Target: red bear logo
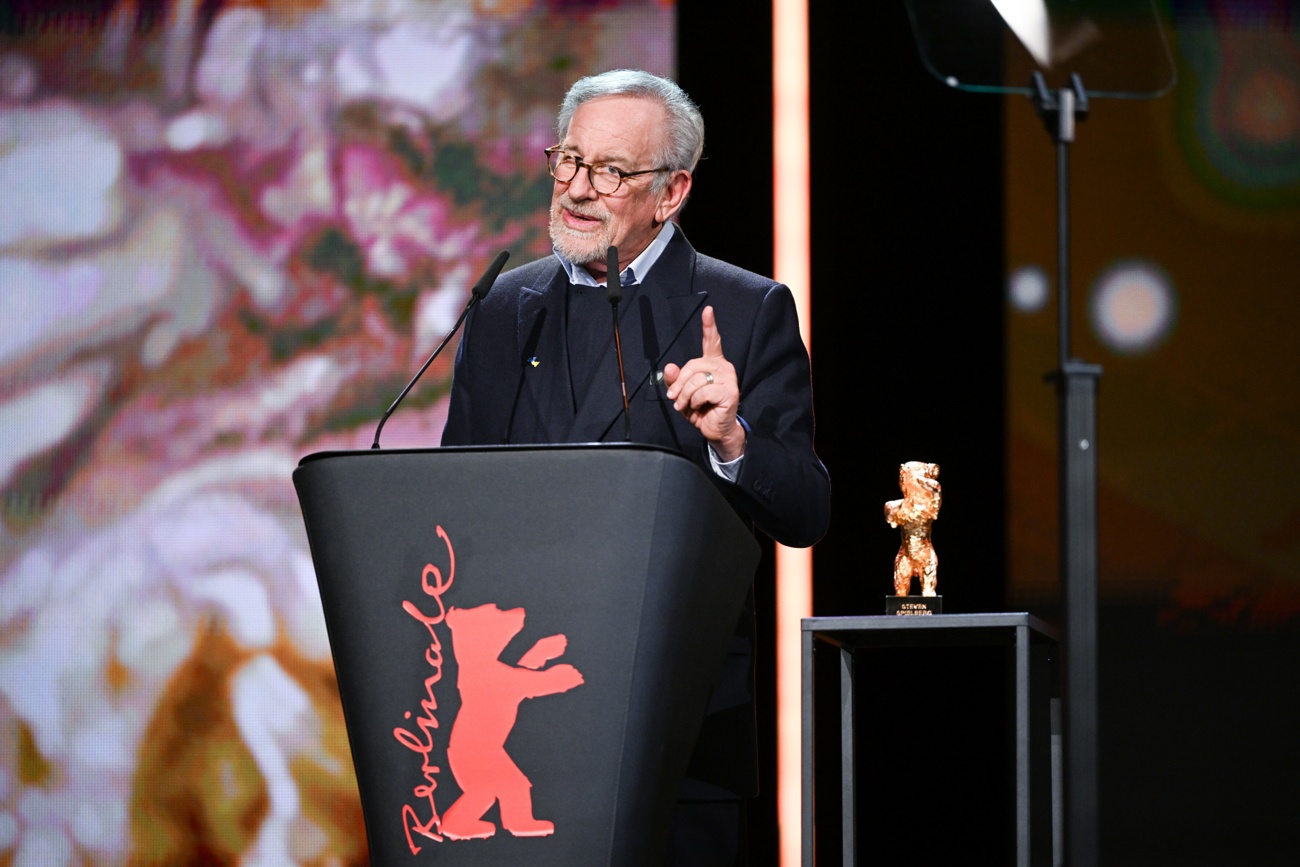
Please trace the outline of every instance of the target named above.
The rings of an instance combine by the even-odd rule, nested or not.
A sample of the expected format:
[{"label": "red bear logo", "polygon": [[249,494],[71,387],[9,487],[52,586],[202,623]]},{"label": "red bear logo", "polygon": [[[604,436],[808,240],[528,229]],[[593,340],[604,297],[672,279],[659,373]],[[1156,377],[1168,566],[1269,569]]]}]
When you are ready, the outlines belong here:
[{"label": "red bear logo", "polygon": [[561,664],[541,670],[547,662],[562,655],[568,645],[565,635],[553,635],[541,639],[521,657],[517,666],[499,660],[500,653],[524,625],[525,611],[521,608],[503,611],[492,603],[469,609],[449,608],[445,621],[451,631],[453,652],[458,664],[457,686],[462,702],[450,733],[447,757],[453,776],[463,792],[443,816],[439,829],[448,839],[491,838],[497,828],[481,816],[499,800],[501,825],[515,837],[547,836],[554,832],[554,823],[533,818],[531,782],[505,751],[504,744],[515,723],[521,700],[565,692],[585,682],[581,674],[573,665]]}]

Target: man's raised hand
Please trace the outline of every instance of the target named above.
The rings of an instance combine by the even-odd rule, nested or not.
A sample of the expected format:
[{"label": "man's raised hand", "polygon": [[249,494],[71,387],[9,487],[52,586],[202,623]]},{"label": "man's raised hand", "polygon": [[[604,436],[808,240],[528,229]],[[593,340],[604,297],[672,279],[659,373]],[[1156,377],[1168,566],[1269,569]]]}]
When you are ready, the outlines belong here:
[{"label": "man's raised hand", "polygon": [[701,356],[690,360],[682,367],[670,363],[664,367],[664,379],[668,386],[667,397],[674,402],[674,406],[710,443],[719,460],[725,464],[744,455],[746,433],[737,416],[740,396],[738,380],[734,367],[723,354],[721,338],[712,306],[705,306],[701,318],[703,335]]}]

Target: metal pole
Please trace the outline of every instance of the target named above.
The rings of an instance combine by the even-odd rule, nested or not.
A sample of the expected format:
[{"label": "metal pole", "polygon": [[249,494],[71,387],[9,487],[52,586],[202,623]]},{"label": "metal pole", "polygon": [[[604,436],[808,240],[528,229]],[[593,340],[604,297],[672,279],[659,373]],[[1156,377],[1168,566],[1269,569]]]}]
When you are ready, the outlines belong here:
[{"label": "metal pole", "polygon": [[1075,138],[1076,120],[1087,115],[1087,97],[1079,75],[1072,76],[1072,87],[1048,92],[1040,75],[1036,73],[1034,102],[1057,147],[1058,229],[1058,370],[1051,375],[1058,392],[1060,567],[1065,614],[1064,645],[1064,855],[1068,867],[1096,867],[1099,863],[1098,711],[1098,613],[1096,473],[1096,390],[1102,367],[1071,358],[1070,233],[1069,149]]}]

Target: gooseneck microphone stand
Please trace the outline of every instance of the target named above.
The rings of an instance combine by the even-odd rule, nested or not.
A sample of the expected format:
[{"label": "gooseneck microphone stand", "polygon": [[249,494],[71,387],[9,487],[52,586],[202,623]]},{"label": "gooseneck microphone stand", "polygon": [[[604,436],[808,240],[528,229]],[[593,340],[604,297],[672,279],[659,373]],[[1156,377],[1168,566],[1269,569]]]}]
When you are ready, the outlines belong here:
[{"label": "gooseneck microphone stand", "polygon": [[473,307],[488,294],[510,254],[504,249],[496,257],[472,288],[470,297],[452,328],[382,416],[378,423],[371,449],[376,450],[380,449],[380,438],[384,425],[407,395],[446,346],[465,321]]},{"label": "gooseneck microphone stand", "polygon": [[631,442],[630,412],[619,326],[619,305],[622,299],[621,277],[620,273],[617,246],[610,245],[607,251],[606,290],[612,313],[614,339],[622,397],[624,425],[624,442]]},{"label": "gooseneck microphone stand", "polygon": [[1071,87],[1048,91],[1041,73],[1034,72],[1031,101],[1057,147],[1058,297],[1058,369],[1048,375],[1058,393],[1059,520],[1060,562],[1064,608],[1064,855],[1068,867],[1097,867],[1099,855],[1098,720],[1098,644],[1096,394],[1102,367],[1070,357],[1070,286],[1069,149],[1074,140],[1076,123],[1088,115],[1087,95],[1079,75],[1071,75]]}]

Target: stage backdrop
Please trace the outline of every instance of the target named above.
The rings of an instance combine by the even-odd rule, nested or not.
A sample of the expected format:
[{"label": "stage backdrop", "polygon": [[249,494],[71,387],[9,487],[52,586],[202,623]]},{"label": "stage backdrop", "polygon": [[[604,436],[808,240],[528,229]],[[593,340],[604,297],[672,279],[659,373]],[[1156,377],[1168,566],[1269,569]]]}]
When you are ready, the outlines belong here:
[{"label": "stage backdrop", "polygon": [[[1161,6],[1179,82],[1171,93],[1153,101],[1095,100],[1072,149],[1075,355],[1103,366],[1098,405],[1100,576],[1104,602],[1155,607],[1160,624],[1175,630],[1295,630],[1300,623],[1300,367],[1300,32],[1296,4],[1278,0],[1249,3],[1185,0]],[[1007,182],[1010,595],[1019,605],[1056,599],[1056,397],[1040,376],[1056,366],[1054,148],[1025,101],[1006,106]]]},{"label": "stage backdrop", "polygon": [[[289,473],[311,451],[369,446],[377,418],[453,322],[474,279],[498,251],[508,248],[516,265],[549,251],[545,214],[550,186],[541,149],[554,143],[553,118],[564,88],[579,75],[622,65],[673,73],[675,13],[672,2],[542,2],[134,0],[14,0],[0,14],[0,488],[0,862],[18,867],[100,864],[356,865],[366,862],[364,833],[315,581]],[[441,434],[452,354],[447,353],[384,431],[385,446],[432,446]]]}]

